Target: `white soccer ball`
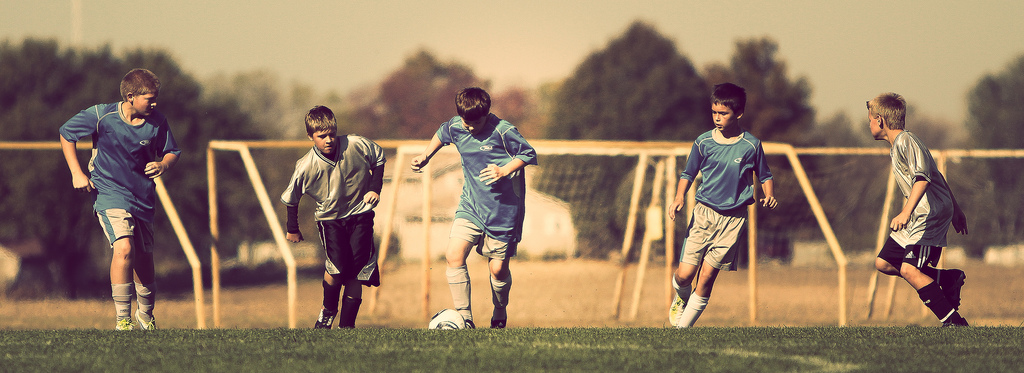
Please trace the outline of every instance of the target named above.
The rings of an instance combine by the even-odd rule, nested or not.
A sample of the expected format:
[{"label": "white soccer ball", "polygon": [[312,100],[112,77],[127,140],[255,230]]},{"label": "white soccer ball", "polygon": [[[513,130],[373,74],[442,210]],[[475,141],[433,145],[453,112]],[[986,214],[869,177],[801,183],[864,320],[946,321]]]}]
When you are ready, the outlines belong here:
[{"label": "white soccer ball", "polygon": [[453,309],[443,309],[435,314],[431,319],[428,325],[428,329],[444,330],[465,329],[465,320],[459,312]]}]

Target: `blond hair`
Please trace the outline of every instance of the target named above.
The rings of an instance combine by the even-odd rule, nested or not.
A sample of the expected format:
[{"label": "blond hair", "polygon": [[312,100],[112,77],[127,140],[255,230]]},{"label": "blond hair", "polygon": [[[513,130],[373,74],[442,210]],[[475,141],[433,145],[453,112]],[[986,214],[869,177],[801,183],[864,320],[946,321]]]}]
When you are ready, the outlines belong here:
[{"label": "blond hair", "polygon": [[867,108],[870,114],[880,116],[884,121],[887,127],[894,130],[904,130],[907,105],[905,99],[899,94],[889,92],[881,94],[875,98],[867,102]]},{"label": "blond hair", "polygon": [[151,93],[158,94],[161,84],[159,79],[155,74],[149,70],[141,68],[136,68],[128,72],[123,78],[120,85],[120,93],[123,100],[127,101],[129,93],[135,96],[147,95]]}]

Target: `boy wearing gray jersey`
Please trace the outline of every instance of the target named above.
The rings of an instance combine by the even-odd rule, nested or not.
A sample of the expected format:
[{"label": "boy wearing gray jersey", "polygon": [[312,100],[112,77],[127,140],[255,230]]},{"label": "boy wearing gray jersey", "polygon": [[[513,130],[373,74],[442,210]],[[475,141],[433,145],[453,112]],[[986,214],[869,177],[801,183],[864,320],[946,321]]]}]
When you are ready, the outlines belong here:
[{"label": "boy wearing gray jersey", "polygon": [[323,284],[323,306],[314,329],[330,329],[339,311],[339,300],[344,287],[344,297],[341,301],[339,328],[353,328],[361,302],[362,286],[380,286],[380,281],[377,266],[377,251],[373,241],[373,209],[379,201],[385,161],[383,149],[379,145],[364,137],[355,135],[337,136],[337,125],[333,112],[325,106],[316,106],[306,114],[305,123],[308,137],[314,142],[314,147],[296,162],[295,170],[281,200],[287,207],[287,239],[291,242],[299,242],[303,240],[297,221],[299,200],[305,194],[316,201],[314,216],[327,258]]},{"label": "boy wearing gray jersey", "polygon": [[960,291],[966,277],[963,271],[956,269],[935,269],[942,249],[946,244],[946,233],[951,223],[958,234],[968,234],[967,220],[942,174],[938,170],[929,150],[915,135],[905,129],[906,102],[902,96],[894,93],[885,93],[867,102],[870,130],[875,140],[886,140],[891,146],[892,171],[907,201],[901,211],[890,223],[891,234],[876,258],[875,268],[885,274],[904,278],[918,293],[925,304],[945,326],[968,326],[968,322],[959,313]]}]

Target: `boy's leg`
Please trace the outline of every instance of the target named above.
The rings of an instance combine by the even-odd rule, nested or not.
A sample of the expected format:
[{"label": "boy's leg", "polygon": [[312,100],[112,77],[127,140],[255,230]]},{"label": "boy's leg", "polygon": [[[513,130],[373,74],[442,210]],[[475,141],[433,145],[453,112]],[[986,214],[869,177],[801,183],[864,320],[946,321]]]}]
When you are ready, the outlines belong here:
[{"label": "boy's leg", "polygon": [[670,323],[674,326],[678,326],[681,321],[682,313],[688,303],[692,289],[692,280],[696,273],[698,268],[696,265],[680,262],[672,278],[672,284],[673,288],[676,292],[673,302],[670,307],[669,312],[669,317]]},{"label": "boy's leg", "polygon": [[357,279],[353,279],[344,283],[344,296],[341,301],[339,321],[339,328],[354,328],[358,312],[361,304],[362,282]]},{"label": "boy's leg", "polygon": [[131,301],[133,296],[132,287],[132,236],[126,236],[115,241],[112,247],[113,251],[110,270],[110,275],[112,291],[112,298],[114,302],[116,317],[118,324],[117,329],[127,329],[132,326],[131,321],[131,312],[132,306]]},{"label": "boy's leg", "polygon": [[920,298],[924,303],[944,325],[968,326],[967,322],[953,306],[935,280],[921,271],[919,267],[926,267],[937,258],[937,252],[933,253],[931,247],[927,246],[911,245],[906,248],[908,254],[900,269],[901,276],[918,292]]},{"label": "boy's leg", "polygon": [[720,270],[714,267],[708,262],[704,262],[700,271],[694,291],[690,296],[676,326],[680,328],[691,327],[700,316],[708,303],[714,283]]},{"label": "boy's leg", "polygon": [[323,299],[321,312],[314,325],[314,329],[331,329],[334,319],[338,312],[339,303],[339,299],[341,295],[342,285],[337,275],[333,275],[325,270],[322,283],[323,293]]},{"label": "boy's leg", "polygon": [[494,307],[491,320],[491,328],[505,328],[508,320],[507,311],[507,307],[509,303],[510,290],[512,285],[512,278],[509,266],[509,259],[490,259],[488,263],[491,275],[489,276],[492,293],[492,302]]},{"label": "boy's leg", "polygon": [[466,264],[466,260],[473,244],[463,239],[454,237],[449,240],[449,244],[446,254],[447,267],[446,271],[446,275],[455,308],[466,320],[473,321],[471,303],[471,288],[469,272]]},{"label": "boy's leg", "polygon": [[135,244],[132,264],[138,307],[135,316],[143,330],[153,330],[157,328],[153,314],[156,297],[155,275],[154,244],[151,225],[147,223],[139,223],[136,227],[134,240]]},{"label": "boy's leg", "polygon": [[921,272],[935,280],[951,304],[955,309],[959,309],[961,301],[961,293],[962,287],[966,278],[964,271],[957,269],[939,269],[932,266],[926,266],[919,268]]}]

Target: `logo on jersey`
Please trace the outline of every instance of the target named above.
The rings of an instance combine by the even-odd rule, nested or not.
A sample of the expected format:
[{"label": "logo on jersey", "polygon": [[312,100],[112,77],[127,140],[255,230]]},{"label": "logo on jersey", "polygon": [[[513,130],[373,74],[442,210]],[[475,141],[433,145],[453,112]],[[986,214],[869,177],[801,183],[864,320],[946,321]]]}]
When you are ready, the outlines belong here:
[{"label": "logo on jersey", "polygon": [[482,151],[489,151],[493,149],[493,146],[489,145],[484,145],[480,147],[481,152]]},{"label": "logo on jersey", "polygon": [[148,140],[143,140],[139,142],[140,145],[145,146],[149,145],[150,141]]},{"label": "logo on jersey", "polygon": [[734,162],[740,164],[738,163],[742,163],[742,158],[736,158],[734,161]]}]

